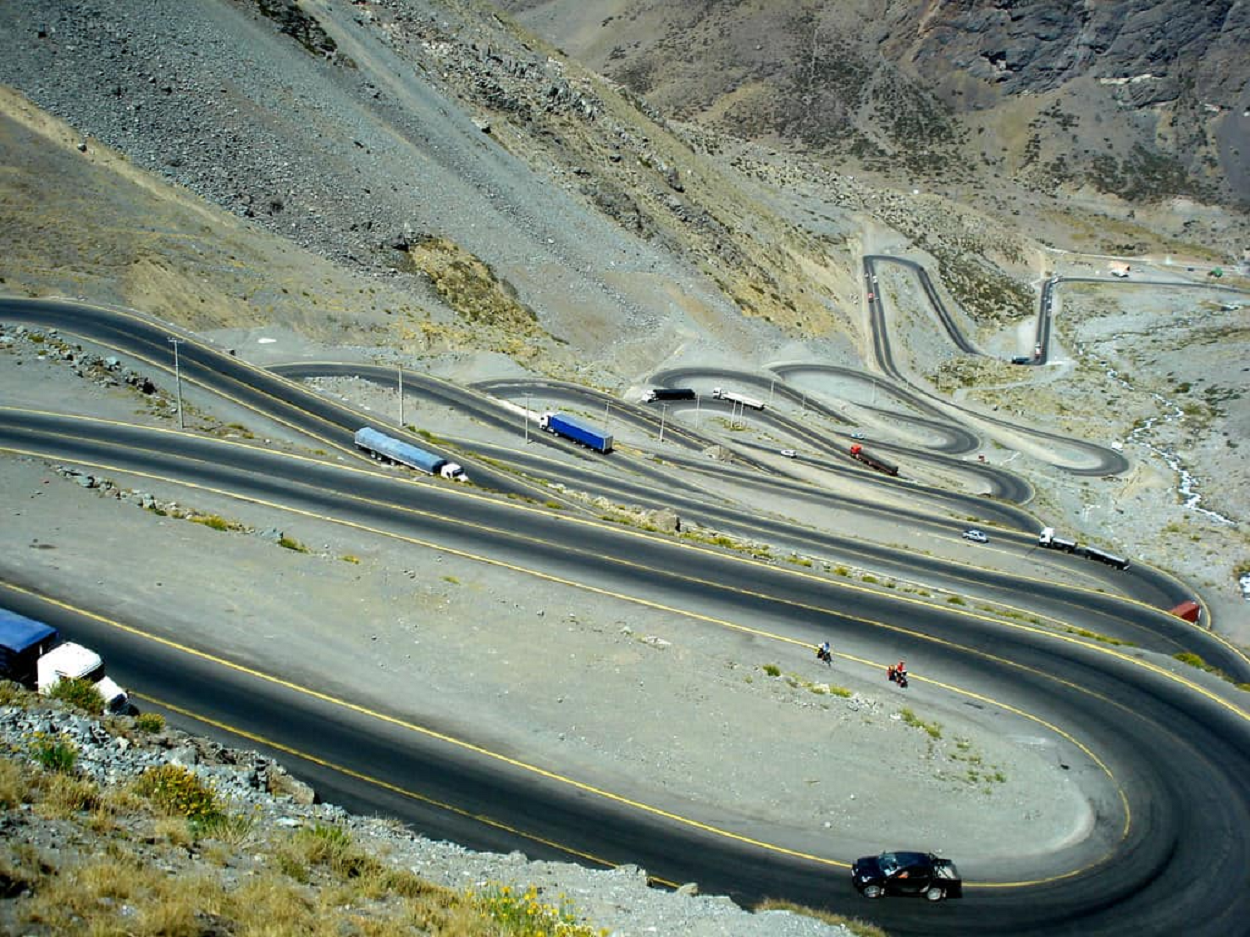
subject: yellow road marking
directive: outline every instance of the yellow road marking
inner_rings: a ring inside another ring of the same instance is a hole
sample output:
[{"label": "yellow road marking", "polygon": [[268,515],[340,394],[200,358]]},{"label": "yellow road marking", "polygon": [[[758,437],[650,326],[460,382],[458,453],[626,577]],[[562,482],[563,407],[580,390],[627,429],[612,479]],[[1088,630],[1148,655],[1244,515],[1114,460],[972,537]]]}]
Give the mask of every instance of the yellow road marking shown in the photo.
[{"label": "yellow road marking", "polygon": [[[503,561],[384,530],[358,523],[321,515],[314,512],[260,499],[241,496],[231,492],[196,483],[183,482],[163,476],[105,465],[99,467],[131,475],[156,479],[236,499],[242,498],[272,508],[307,517],[438,550],[453,555],[507,569],[527,575],[681,616],[714,624],[729,629],[789,644],[806,646],[806,642],[717,618],[584,584]],[[612,794],[543,769],[478,748],[460,740],[376,714],[355,706],[279,680],[275,678],[213,658],[209,655],[173,643],[125,626],[110,622],[115,626],[137,635],[165,643],[172,647],[212,660],[262,679],[269,680],[337,705],[341,705],[406,727],[454,745],[459,745],[489,757],[496,757],[518,768],[531,771],[539,775],[641,810],[718,835],[795,857],[841,867],[846,864],[773,845],[709,826],[690,819]],[[1073,638],[1026,626],[999,622],[959,610],[960,614],[1049,638],[1068,642],[1097,652],[1110,654],[1123,661],[1139,666],[1143,666],[1164,677],[1196,691],[1243,718],[1247,718],[1246,712],[1199,686],[1157,666],[1097,645],[1093,645]],[[1121,835],[1126,837],[1131,825],[1131,814],[1124,793],[1115,782],[1114,775],[1094,753],[1065,731],[1037,717],[1011,706],[957,687],[927,680],[951,692],[982,701],[1035,722],[1049,729],[1068,741],[1083,752],[1103,771],[1116,787],[1125,811],[1125,820]],[[962,645],[942,639],[916,633],[904,628],[886,623],[847,615],[851,619],[877,627],[896,631],[1018,668],[1023,666]],[[783,604],[812,611],[826,612],[826,609],[768,595],[688,577],[679,577],[686,581],[718,586],[740,594],[765,598]],[[343,495],[362,503],[378,505],[421,516],[436,516],[429,513],[410,508],[398,507],[357,496]],[[578,519],[555,516],[560,521],[586,524],[633,537],[645,536],[634,532]],[[515,534],[486,526],[458,521],[463,526],[474,527],[488,532],[518,538]],[[738,562],[760,565],[753,560],[716,553],[712,555]],[[822,583],[859,591],[872,592],[849,584],[833,583],[818,579]],[[1065,681],[1057,681],[1079,692],[1097,696],[1087,689]],[[622,560],[613,560],[620,565],[642,569],[641,565]],[[780,570],[791,575],[798,575],[804,578],[817,578],[798,571]],[[1034,883],[994,883],[992,887],[1007,887]],[[520,537],[522,541],[549,543],[534,537]],[[1026,668],[1039,675],[1056,681],[1053,675]],[[707,553],[712,552],[682,543],[685,548]],[[537,511],[537,509],[516,505],[509,506],[525,511]],[[43,454],[16,450],[12,450],[42,458],[47,458]],[[1076,870],[1054,878],[1062,878],[1077,874],[1084,870]],[[907,602],[917,602],[903,597],[892,597]],[[84,613],[101,621],[106,621],[88,613]],[[856,659],[840,654],[844,659]]]},{"label": "yellow road marking", "polygon": [[[850,864],[806,853],[735,833],[626,797],[432,729],[409,722],[289,681],[117,621],[10,583],[4,583],[5,587],[90,619],[131,636],[142,639],[310,698],[448,745],[505,765],[639,811],[727,839],[791,857],[848,869]],[[330,763],[291,749],[284,749],[327,767],[335,767]],[[200,720],[247,737],[246,732],[196,716]],[[353,776],[362,780],[373,781],[366,776],[348,771]],[[389,791],[391,785],[382,784]]]},{"label": "yellow road marking", "polygon": [[404,797],[486,825],[549,847],[611,868],[617,866],[614,862],[530,833],[483,814],[470,812],[451,803],[433,798],[317,756],[275,740],[205,716],[158,698],[138,693],[132,695],[192,720],[215,728],[251,742],[267,747]]}]

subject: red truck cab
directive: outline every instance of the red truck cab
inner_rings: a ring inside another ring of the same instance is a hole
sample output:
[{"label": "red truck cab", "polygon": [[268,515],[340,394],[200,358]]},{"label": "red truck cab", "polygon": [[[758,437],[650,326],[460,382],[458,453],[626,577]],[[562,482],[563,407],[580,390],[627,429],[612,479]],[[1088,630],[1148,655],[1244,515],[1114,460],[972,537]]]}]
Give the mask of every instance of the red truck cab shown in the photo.
[{"label": "red truck cab", "polygon": [[1195,600],[1187,600],[1170,609],[1170,613],[1182,619],[1196,624],[1200,623],[1202,612],[1201,606]]}]

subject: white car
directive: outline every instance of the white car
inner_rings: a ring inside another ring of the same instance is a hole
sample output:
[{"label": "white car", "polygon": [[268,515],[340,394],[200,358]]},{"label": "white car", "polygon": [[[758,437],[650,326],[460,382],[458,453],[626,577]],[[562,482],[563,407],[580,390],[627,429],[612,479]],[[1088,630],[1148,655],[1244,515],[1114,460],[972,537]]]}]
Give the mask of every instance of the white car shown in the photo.
[{"label": "white car", "polygon": [[865,435],[861,432],[854,432],[850,435],[852,439],[861,440],[866,439]]},{"label": "white car", "polygon": [[989,538],[985,533],[978,529],[969,529],[962,532],[962,537],[967,540],[978,543],[989,543]]},{"label": "white car", "polygon": [[790,458],[797,458],[797,451],[793,449],[783,449],[779,451],[781,455]]}]

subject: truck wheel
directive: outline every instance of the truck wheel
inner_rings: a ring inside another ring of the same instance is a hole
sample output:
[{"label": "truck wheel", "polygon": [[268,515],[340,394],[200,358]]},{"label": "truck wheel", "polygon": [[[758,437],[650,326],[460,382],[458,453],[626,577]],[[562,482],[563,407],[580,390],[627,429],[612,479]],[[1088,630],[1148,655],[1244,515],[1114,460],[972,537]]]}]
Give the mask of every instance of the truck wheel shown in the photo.
[{"label": "truck wheel", "polygon": [[872,899],[877,899],[882,897],[884,893],[883,886],[872,884],[864,887],[861,893],[866,897]]},{"label": "truck wheel", "polygon": [[934,902],[942,900],[946,895],[943,888],[936,886],[931,886],[926,890],[925,895],[927,900]]}]

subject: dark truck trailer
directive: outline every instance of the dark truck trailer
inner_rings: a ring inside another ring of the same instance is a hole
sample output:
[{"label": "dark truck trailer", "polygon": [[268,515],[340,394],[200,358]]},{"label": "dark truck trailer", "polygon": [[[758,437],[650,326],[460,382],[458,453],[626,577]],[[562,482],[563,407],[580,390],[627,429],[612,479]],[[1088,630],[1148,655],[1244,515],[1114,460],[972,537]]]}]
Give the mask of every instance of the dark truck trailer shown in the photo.
[{"label": "dark truck trailer", "polygon": [[1086,546],[1077,551],[1083,553],[1086,558],[1092,559],[1121,570],[1129,569],[1130,563],[1128,559],[1111,554],[1094,547]]},{"label": "dark truck trailer", "polygon": [[556,412],[550,412],[542,415],[540,419],[540,427],[549,432],[566,438],[599,452],[607,454],[613,447],[613,437],[607,432],[569,415]]},{"label": "dark truck trailer", "polygon": [[851,457],[875,469],[891,476],[898,476],[898,466],[879,456],[874,455],[863,448],[859,443],[850,446],[849,453]]},{"label": "dark truck trailer", "polygon": [[695,400],[697,395],[693,388],[672,388],[658,387],[650,390],[645,398],[645,402],[681,400]]}]

